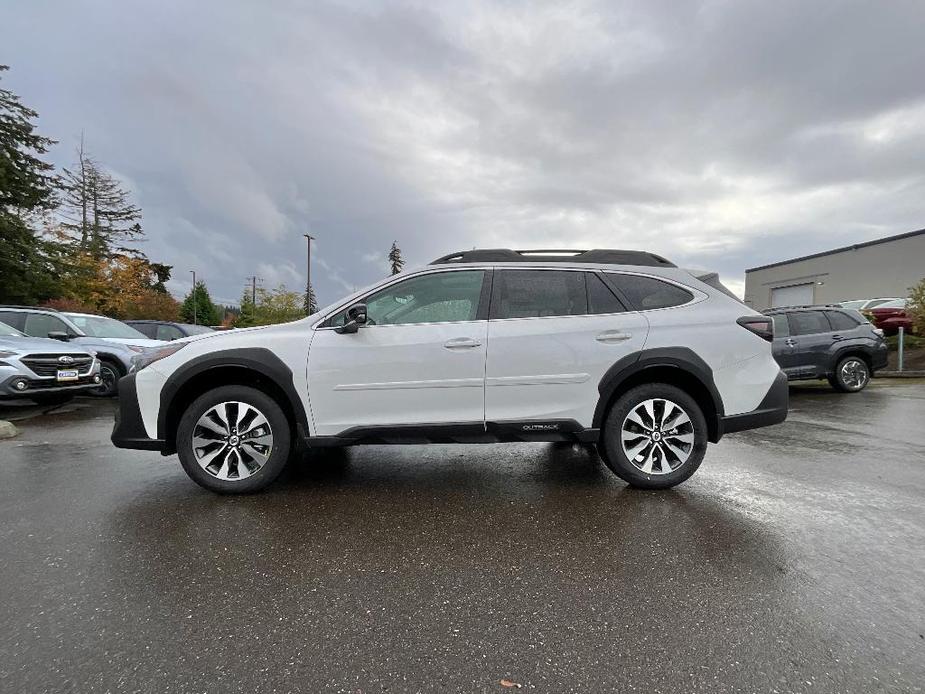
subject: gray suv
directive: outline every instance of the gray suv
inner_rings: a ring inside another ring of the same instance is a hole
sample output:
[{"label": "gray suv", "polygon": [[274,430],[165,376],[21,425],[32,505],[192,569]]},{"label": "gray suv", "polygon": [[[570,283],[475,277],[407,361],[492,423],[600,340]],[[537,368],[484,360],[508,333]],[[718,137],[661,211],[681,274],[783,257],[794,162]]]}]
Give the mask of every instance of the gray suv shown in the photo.
[{"label": "gray suv", "polygon": [[858,392],[866,386],[877,370],[887,367],[887,348],[882,331],[876,328],[857,311],[833,305],[776,308],[764,312],[774,321],[773,355],[789,380],[827,379],[834,389],[843,392]]},{"label": "gray suv", "polygon": [[76,346],[65,346],[55,340],[29,337],[0,321],[0,400],[29,399],[42,404],[53,404],[65,402],[75,395],[99,386],[101,382],[99,362],[93,353]]},{"label": "gray suv", "polygon": [[[49,337],[76,345],[95,352],[100,363],[100,372],[102,383],[94,390],[97,395],[112,396],[118,392],[118,380],[130,371],[132,357],[153,346],[160,346],[162,342],[147,339],[144,335],[121,323],[110,319],[83,314],[66,314],[53,309],[21,306],[0,306],[0,321],[32,337]],[[114,324],[122,330],[110,337],[108,332],[97,331],[94,337],[93,319]]]}]

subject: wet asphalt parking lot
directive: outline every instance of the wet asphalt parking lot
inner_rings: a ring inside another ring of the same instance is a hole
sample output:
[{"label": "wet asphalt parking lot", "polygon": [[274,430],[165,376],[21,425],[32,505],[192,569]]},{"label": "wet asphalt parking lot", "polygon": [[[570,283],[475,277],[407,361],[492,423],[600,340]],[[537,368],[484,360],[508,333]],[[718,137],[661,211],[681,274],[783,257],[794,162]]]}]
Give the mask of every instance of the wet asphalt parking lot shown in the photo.
[{"label": "wet asphalt parking lot", "polygon": [[640,492],[629,489],[586,450],[548,444],[361,448],[317,454],[289,470],[267,493],[247,497],[217,497],[190,483],[174,457],[115,449],[109,442],[114,403],[84,398],[60,411],[26,418],[30,411],[1,410],[0,417],[19,417],[20,437],[0,443],[0,691],[264,692],[480,692],[519,691],[732,692],[919,692],[925,682],[925,383],[876,382],[863,393],[845,396],[817,387],[792,389],[791,418],[781,426],[730,436],[711,448],[698,474],[673,492]]}]

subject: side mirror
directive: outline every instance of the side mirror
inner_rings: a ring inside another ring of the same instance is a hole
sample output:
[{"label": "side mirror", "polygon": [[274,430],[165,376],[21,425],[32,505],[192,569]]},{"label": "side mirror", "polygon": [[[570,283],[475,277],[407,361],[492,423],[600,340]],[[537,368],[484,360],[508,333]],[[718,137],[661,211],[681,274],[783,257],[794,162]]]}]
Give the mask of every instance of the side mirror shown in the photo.
[{"label": "side mirror", "polygon": [[46,334],[48,338],[66,342],[70,341],[72,336],[66,332],[60,331],[53,331]]},{"label": "side mirror", "polygon": [[351,306],[346,312],[346,319],[344,325],[336,328],[335,331],[340,334],[352,334],[357,332],[360,326],[367,324],[367,304],[359,303]]}]

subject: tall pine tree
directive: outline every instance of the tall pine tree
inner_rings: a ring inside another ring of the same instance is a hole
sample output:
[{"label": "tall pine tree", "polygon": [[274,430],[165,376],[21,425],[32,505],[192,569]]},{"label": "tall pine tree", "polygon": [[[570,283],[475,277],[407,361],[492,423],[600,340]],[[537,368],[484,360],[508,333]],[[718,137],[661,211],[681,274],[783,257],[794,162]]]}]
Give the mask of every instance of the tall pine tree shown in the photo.
[{"label": "tall pine tree", "polygon": [[306,316],[311,315],[319,310],[319,308],[313,286],[309,284],[309,289],[307,293],[304,293],[303,306]]},{"label": "tall pine tree", "polygon": [[[39,232],[43,218],[55,205],[53,166],[39,159],[55,141],[36,134],[34,120],[39,114],[22,104],[18,96],[11,91],[0,88],[0,302],[21,303],[34,303],[48,298],[54,294],[54,276],[57,270],[56,246]],[[0,65],[0,74],[9,68],[4,65]]]},{"label": "tall pine tree", "polygon": [[397,241],[393,241],[388,257],[392,276],[400,273],[405,263],[402,257],[400,248],[397,245]]},{"label": "tall pine tree", "polygon": [[89,253],[96,259],[105,259],[128,253],[139,256],[144,254],[124,244],[143,240],[144,234],[140,224],[141,210],[130,201],[130,193],[96,161],[85,152],[82,137],[75,165],[70,169],[65,168],[61,177],[63,198],[61,212],[63,218],[62,227],[68,231],[81,250]]}]

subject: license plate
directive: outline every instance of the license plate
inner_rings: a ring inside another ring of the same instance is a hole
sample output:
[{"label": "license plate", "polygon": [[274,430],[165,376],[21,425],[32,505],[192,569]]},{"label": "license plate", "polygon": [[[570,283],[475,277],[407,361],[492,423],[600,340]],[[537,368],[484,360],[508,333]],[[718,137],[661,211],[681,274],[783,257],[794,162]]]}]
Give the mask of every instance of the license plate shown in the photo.
[{"label": "license plate", "polygon": [[58,370],[57,375],[57,381],[69,381],[78,380],[78,370],[73,369],[71,370]]}]

